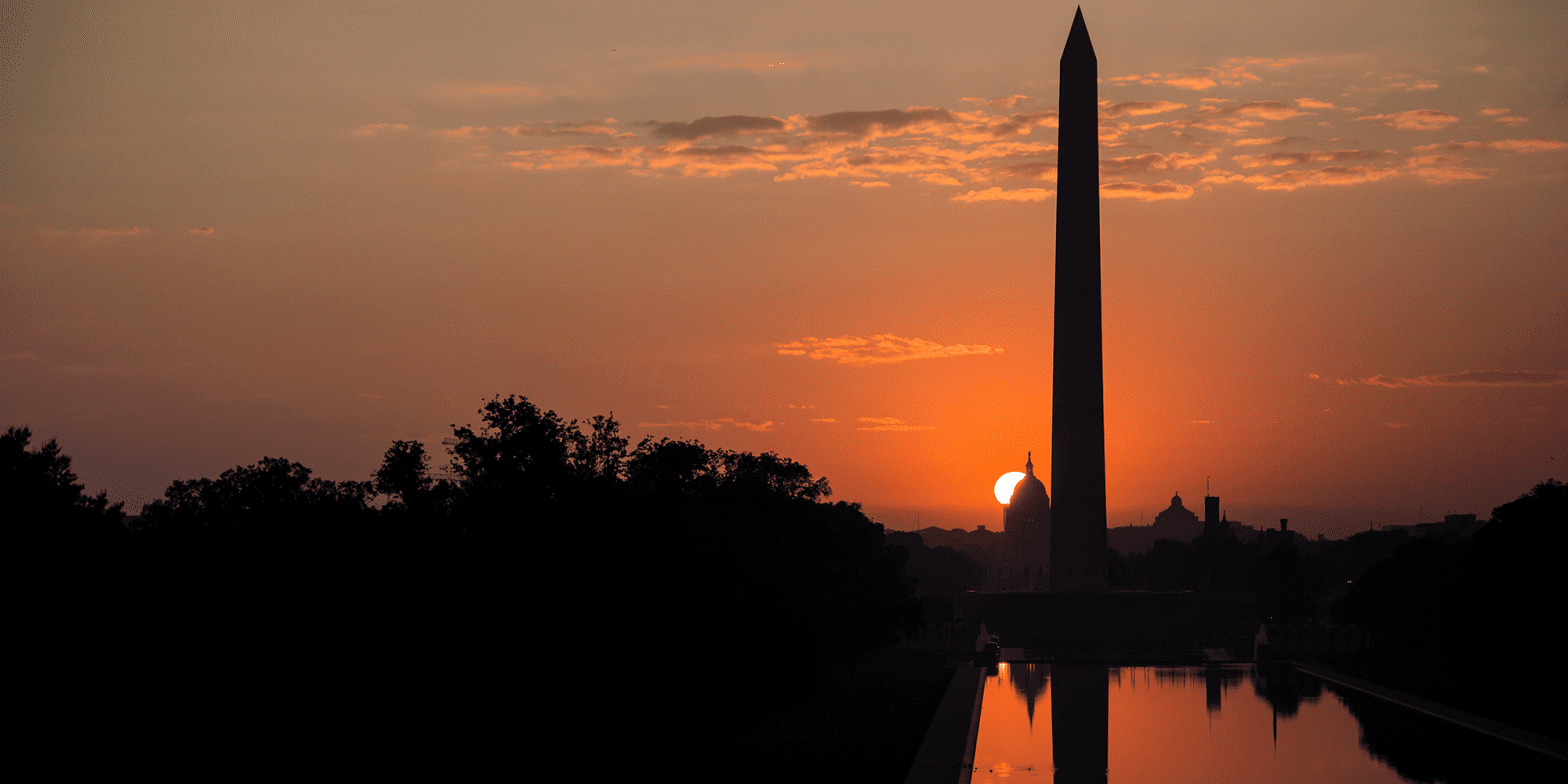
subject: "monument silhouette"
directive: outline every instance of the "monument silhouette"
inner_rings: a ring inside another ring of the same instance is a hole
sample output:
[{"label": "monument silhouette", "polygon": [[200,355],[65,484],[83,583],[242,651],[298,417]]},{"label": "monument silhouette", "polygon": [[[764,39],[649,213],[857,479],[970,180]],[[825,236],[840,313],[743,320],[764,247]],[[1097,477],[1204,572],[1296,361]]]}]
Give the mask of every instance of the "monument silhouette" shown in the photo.
[{"label": "monument silhouette", "polygon": [[1058,169],[1055,270],[1051,491],[1053,495],[1049,586],[1053,592],[1103,592],[1107,590],[1105,468],[1098,150],[1097,60],[1080,8],[1075,16],[1060,62]]}]

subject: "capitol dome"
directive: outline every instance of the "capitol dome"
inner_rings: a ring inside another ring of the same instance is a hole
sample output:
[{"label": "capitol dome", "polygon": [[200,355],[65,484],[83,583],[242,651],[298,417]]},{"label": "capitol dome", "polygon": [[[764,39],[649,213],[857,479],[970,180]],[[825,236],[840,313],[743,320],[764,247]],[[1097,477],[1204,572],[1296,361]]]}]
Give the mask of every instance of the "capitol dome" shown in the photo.
[{"label": "capitol dome", "polygon": [[1009,506],[1015,510],[1026,505],[1031,506],[1039,504],[1049,509],[1050,500],[1048,493],[1042,481],[1033,474],[1032,451],[1026,459],[1025,476],[1018,481],[1009,500]]},{"label": "capitol dome", "polygon": [[1051,511],[1049,495],[1042,481],[1034,475],[1031,452],[1026,459],[1025,475],[1014,487],[1005,516],[1004,530],[1018,534],[1031,534],[1048,535]]},{"label": "capitol dome", "polygon": [[1004,509],[1003,563],[1010,575],[1019,576],[1025,581],[1017,586],[1044,589],[1050,561],[1052,513],[1050,497],[1044,484],[1034,473],[1031,453],[1026,457],[1025,474],[1015,485],[1008,504]]}]

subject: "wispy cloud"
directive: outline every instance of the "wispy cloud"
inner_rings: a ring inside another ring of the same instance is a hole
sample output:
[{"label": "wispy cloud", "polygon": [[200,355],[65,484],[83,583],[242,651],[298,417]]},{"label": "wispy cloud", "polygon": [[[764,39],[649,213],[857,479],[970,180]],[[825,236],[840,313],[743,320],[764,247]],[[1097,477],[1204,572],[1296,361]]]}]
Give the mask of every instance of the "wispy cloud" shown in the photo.
[{"label": "wispy cloud", "polygon": [[1130,198],[1143,201],[1177,200],[1190,198],[1194,192],[1194,187],[1169,181],[1163,181],[1158,183],[1148,184],[1129,182],[1115,182],[1102,184],[1100,191],[1102,198]]},{"label": "wispy cloud", "polygon": [[1512,152],[1538,152],[1555,151],[1568,149],[1568,143],[1538,138],[1530,139],[1453,142],[1416,146],[1412,152],[1423,153],[1439,150],[1457,151],[1483,149],[1491,149]]},{"label": "wispy cloud", "polygon": [[1331,185],[1344,186],[1375,182],[1399,175],[1399,170],[1387,167],[1365,166],[1344,167],[1340,166],[1332,166],[1311,170],[1291,170],[1271,175],[1262,174],[1242,175],[1220,169],[1209,170],[1198,183],[1208,185],[1227,183],[1238,183],[1249,184],[1260,190],[1281,190],[1288,191],[1302,187],[1318,185]]},{"label": "wispy cloud", "polygon": [[1446,184],[1465,181],[1489,179],[1493,169],[1479,169],[1472,166],[1470,159],[1449,155],[1419,155],[1407,159],[1407,165],[1413,168],[1416,175],[1431,184]]},{"label": "wispy cloud", "polygon": [[198,236],[210,236],[214,234],[215,230],[213,227],[198,227],[188,229],[187,234]]},{"label": "wispy cloud", "polygon": [[356,137],[370,137],[380,135],[385,135],[408,130],[409,126],[405,124],[397,123],[377,123],[361,126],[353,131],[352,135]]},{"label": "wispy cloud", "polygon": [[689,428],[712,431],[719,430],[728,425],[737,428],[757,432],[771,432],[775,422],[771,420],[760,422],[728,418],[690,421],[638,422],[638,427],[653,428]]},{"label": "wispy cloud", "polygon": [[470,126],[463,126],[458,128],[437,130],[432,132],[432,135],[438,136],[449,139],[469,139],[478,137],[489,133],[491,128],[483,126],[478,127]]},{"label": "wispy cloud", "polygon": [[1312,163],[1380,160],[1395,155],[1395,151],[1343,150],[1332,151],[1278,152],[1258,155],[1235,155],[1231,160],[1244,168],[1256,168],[1266,166],[1298,166]]},{"label": "wispy cloud", "polygon": [[986,105],[994,108],[1009,109],[1015,108],[1018,103],[1022,101],[1030,100],[1030,97],[1026,95],[1016,94],[1005,98],[988,99],[973,97],[967,97],[959,99],[963,102]]},{"label": "wispy cloud", "polygon": [[802,56],[793,52],[754,52],[750,53],[731,53],[685,56],[666,60],[661,63],[664,67],[687,69],[737,70],[751,70],[758,71],[798,69],[809,65]]},{"label": "wispy cloud", "polygon": [[1264,69],[1275,70],[1314,61],[1310,59],[1291,58],[1273,59],[1267,58],[1246,57],[1227,59],[1217,66],[1210,66],[1195,72],[1160,73],[1156,72],[1113,77],[1107,80],[1112,86],[1151,85],[1165,85],[1189,90],[1202,91],[1221,85],[1233,87],[1264,81],[1256,72]]},{"label": "wispy cloud", "polygon": [[775,423],[771,420],[765,421],[760,423],[743,420],[724,419],[726,420],[719,420],[733,425],[738,428],[758,432],[770,432]]},{"label": "wispy cloud", "polygon": [[1528,123],[1529,119],[1525,117],[1512,115],[1510,109],[1506,108],[1482,108],[1479,113],[1482,116],[1491,118],[1495,122],[1512,127],[1517,127]]},{"label": "wispy cloud", "polygon": [[17,361],[34,361],[41,360],[41,357],[28,350],[17,353],[0,355],[0,361],[10,362]]},{"label": "wispy cloud", "polygon": [[1424,131],[1439,130],[1460,121],[1458,117],[1440,110],[1424,109],[1416,109],[1396,113],[1369,115],[1355,118],[1356,121],[1367,121],[1401,130],[1415,130]]},{"label": "wispy cloud", "polygon": [[1568,371],[1535,372],[1531,371],[1467,371],[1457,373],[1403,377],[1376,375],[1363,379],[1337,382],[1343,385],[1358,385],[1391,388],[1418,387],[1523,387],[1568,386]]},{"label": "wispy cloud", "polygon": [[1211,109],[1212,113],[1218,116],[1239,116],[1272,121],[1277,121],[1313,114],[1309,112],[1301,112],[1283,103],[1276,101],[1254,101],[1236,105]]},{"label": "wispy cloud", "polygon": [[645,157],[648,166],[655,169],[678,168],[684,176],[722,177],[738,171],[778,171],[778,166],[768,161],[753,148],[742,145],[727,145],[708,147],[671,145],[645,149]]},{"label": "wispy cloud", "polygon": [[931,431],[937,429],[933,426],[910,425],[903,420],[891,417],[860,417],[859,421],[864,425],[855,429],[859,431],[904,432],[921,431]]},{"label": "wispy cloud", "polygon": [[[699,177],[799,183],[830,179],[881,198],[939,198],[959,204],[1014,202],[1017,210],[1053,198],[1057,166],[1053,129],[1059,121],[1055,111],[1038,111],[1041,101],[1020,93],[1001,97],[966,97],[954,108],[927,106],[783,115],[737,114],[619,123],[611,117],[577,122],[533,121],[512,126],[464,126],[435,133],[475,140],[469,162],[497,161],[518,170],[538,172],[611,167],[639,177]],[[1322,65],[1299,75],[1286,72],[1316,61],[1303,58],[1232,58],[1211,66],[1109,78],[1108,85],[1152,85],[1157,93],[1135,101],[1104,100],[1099,104],[1102,196],[1151,202],[1192,199],[1226,182],[1264,190],[1288,191],[1313,185],[1356,185],[1408,174],[1406,181],[1438,185],[1491,178],[1497,171],[1450,154],[1479,145],[1501,152],[1541,152],[1563,145],[1546,139],[1449,143],[1466,146],[1422,152],[1398,165],[1392,139],[1404,131],[1450,128],[1460,121],[1456,114],[1434,108],[1385,112],[1377,98],[1437,87],[1434,75],[1359,73],[1342,76],[1369,80],[1377,86],[1344,88],[1369,95],[1359,109],[1320,90]],[[727,55],[683,60],[690,67],[763,67],[775,59]],[[1467,116],[1487,127],[1528,121],[1503,108],[1466,108]],[[1178,101],[1179,90],[1222,87],[1245,87],[1238,98],[1213,96]],[[1355,149],[1328,149],[1348,137],[1377,139],[1344,144]],[[1353,121],[1359,124],[1354,134],[1326,129]],[[1281,100],[1254,100],[1271,92]]]},{"label": "wispy cloud", "polygon": [[134,236],[153,233],[151,229],[133,226],[131,227],[97,227],[78,229],[75,233],[94,239],[127,236]]},{"label": "wispy cloud", "polygon": [[643,147],[609,147],[585,145],[574,145],[568,147],[539,150],[512,151],[504,154],[517,158],[507,164],[513,168],[542,171],[603,166],[618,166],[639,165],[644,164]]},{"label": "wispy cloud", "polygon": [[804,356],[817,360],[826,359],[840,364],[857,365],[892,364],[915,360],[944,358],[971,355],[986,355],[1002,353],[1002,348],[992,346],[955,344],[945,346],[935,342],[916,338],[903,338],[888,333],[869,337],[847,336],[824,339],[809,337],[795,341],[773,344],[779,355]]},{"label": "wispy cloud", "polygon": [[546,137],[580,135],[601,135],[616,138],[638,138],[636,133],[613,127],[617,122],[613,117],[602,120],[577,123],[547,122],[529,123],[503,127],[500,129],[515,137],[525,138],[530,137]]},{"label": "wispy cloud", "polygon": [[1187,108],[1188,104],[1161,100],[1157,101],[1138,101],[1115,103],[1104,101],[1100,102],[1100,116],[1111,119],[1129,116],[1138,116],[1163,113]]},{"label": "wispy cloud", "polygon": [[1371,166],[1357,166],[1349,167],[1332,166],[1314,170],[1291,170],[1275,175],[1273,185],[1261,189],[1292,190],[1299,187],[1314,185],[1350,185],[1373,182],[1395,176],[1399,173],[1396,169]]},{"label": "wispy cloud", "polygon": [[1218,154],[1213,150],[1203,153],[1173,153],[1166,155],[1151,153],[1134,156],[1103,158],[1100,165],[1102,175],[1122,175],[1191,168],[1195,169],[1216,160]]},{"label": "wispy cloud", "polygon": [[982,191],[974,190],[951,197],[950,201],[970,203],[986,201],[1005,201],[1028,202],[1041,201],[1051,197],[1056,193],[1053,189],[1035,188],[1005,189],[999,187],[992,187]]},{"label": "wispy cloud", "polygon": [[689,122],[675,122],[653,123],[651,134],[654,138],[695,142],[706,138],[783,132],[787,127],[785,121],[775,117],[765,116],[731,115],[720,117],[705,117]]}]

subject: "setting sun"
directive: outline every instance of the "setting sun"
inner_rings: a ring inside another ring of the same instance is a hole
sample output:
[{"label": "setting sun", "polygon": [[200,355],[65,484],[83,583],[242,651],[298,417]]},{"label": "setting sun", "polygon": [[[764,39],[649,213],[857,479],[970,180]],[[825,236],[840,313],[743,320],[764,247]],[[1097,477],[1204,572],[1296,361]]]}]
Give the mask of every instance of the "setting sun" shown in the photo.
[{"label": "setting sun", "polygon": [[995,495],[999,503],[1008,504],[1017,483],[1024,478],[1025,473],[1016,471],[1004,474],[997,480],[994,486]]}]

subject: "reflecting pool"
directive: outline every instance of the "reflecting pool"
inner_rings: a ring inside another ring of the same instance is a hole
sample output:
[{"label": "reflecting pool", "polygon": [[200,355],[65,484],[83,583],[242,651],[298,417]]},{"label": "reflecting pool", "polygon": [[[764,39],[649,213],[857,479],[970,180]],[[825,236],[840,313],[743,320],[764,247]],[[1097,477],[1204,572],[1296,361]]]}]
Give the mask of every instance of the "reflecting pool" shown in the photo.
[{"label": "reflecting pool", "polygon": [[1327,683],[1287,665],[1222,664],[1174,667],[1023,663],[1002,663],[987,677],[975,753],[974,782],[1029,780],[1064,782],[1352,782],[1545,780],[1568,781],[1568,764],[1337,684]]}]

